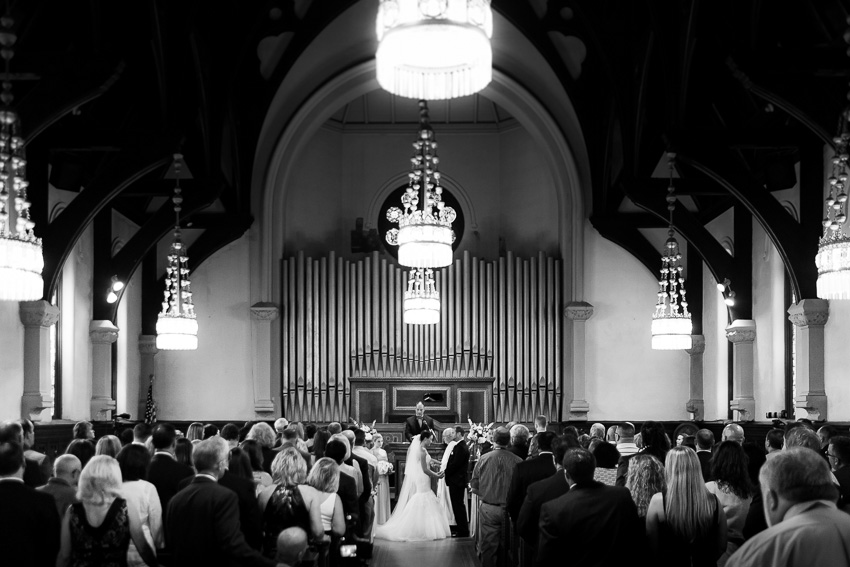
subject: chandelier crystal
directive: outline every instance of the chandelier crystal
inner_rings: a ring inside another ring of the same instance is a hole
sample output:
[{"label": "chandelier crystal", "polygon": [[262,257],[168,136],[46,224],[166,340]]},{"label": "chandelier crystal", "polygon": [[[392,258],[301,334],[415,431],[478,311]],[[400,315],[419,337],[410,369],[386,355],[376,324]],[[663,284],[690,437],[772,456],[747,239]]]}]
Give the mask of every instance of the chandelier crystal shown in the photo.
[{"label": "chandelier crystal", "polygon": [[673,184],[673,174],[675,154],[669,152],[668,156],[669,182],[667,198],[669,217],[668,237],[666,241],[662,259],[656,305],[651,328],[652,336],[652,350],[683,350],[692,348],[692,323],[686,298],[685,281],[683,274],[682,258],[677,240],[674,235],[672,218],[676,202]]},{"label": "chandelier crystal", "polygon": [[175,154],[174,170],[176,177],[173,199],[176,221],[173,240],[169,254],[166,270],[164,298],[156,326],[157,337],[156,342],[157,348],[163,350],[196,350],[198,346],[198,326],[195,314],[189,277],[188,258],[182,238],[179,217],[183,200],[180,185],[180,175],[182,164],[182,155]]},{"label": "chandelier crystal", "polygon": [[410,272],[407,289],[404,294],[403,311],[403,319],[405,324],[416,324],[423,325],[440,323],[440,297],[435,285],[433,269],[415,269]]},{"label": "chandelier crystal", "polygon": [[829,194],[825,201],[826,211],[823,221],[824,233],[820,239],[815,260],[818,272],[817,295],[823,299],[850,299],[850,236],[846,230],[848,190],[848,143],[850,136],[848,129],[848,120],[850,108],[842,116],[842,131],[835,139],[835,153],[832,159],[832,173],[829,179]]},{"label": "chandelier crystal", "polygon": [[455,239],[451,226],[457,215],[455,210],[443,203],[438,166],[437,145],[433,130],[430,125],[427,103],[422,99],[419,103],[420,111],[420,126],[418,138],[413,144],[414,150],[407,189],[401,199],[403,208],[391,207],[386,214],[390,222],[399,224],[399,229],[390,229],[385,236],[388,243],[399,246],[398,260],[401,265],[416,268],[433,268],[449,266],[452,261],[452,245]]},{"label": "chandelier crystal", "polygon": [[41,239],[34,235],[35,224],[30,217],[30,203],[27,198],[26,161],[24,154],[25,140],[20,136],[21,128],[18,114],[11,109],[12,95],[9,68],[16,36],[12,30],[13,18],[4,15],[0,20],[0,54],[5,61],[5,75],[0,96],[3,107],[0,111],[0,300],[17,301],[37,300],[43,296],[42,270],[44,265]]},{"label": "chandelier crystal", "polygon": [[492,77],[492,51],[490,43],[493,22],[490,0],[380,0],[376,28],[379,44],[376,54],[377,79],[382,88],[399,96],[417,99],[438,100],[455,98],[474,94],[488,85]]}]

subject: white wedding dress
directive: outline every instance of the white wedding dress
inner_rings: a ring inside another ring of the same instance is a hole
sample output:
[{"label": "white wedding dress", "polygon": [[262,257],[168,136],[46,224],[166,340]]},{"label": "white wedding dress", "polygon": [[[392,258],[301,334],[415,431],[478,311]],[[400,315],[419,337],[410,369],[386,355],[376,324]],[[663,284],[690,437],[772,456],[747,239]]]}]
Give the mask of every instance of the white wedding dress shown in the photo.
[{"label": "white wedding dress", "polygon": [[451,534],[447,517],[440,502],[431,489],[430,477],[421,469],[422,449],[420,439],[415,437],[408,451],[403,485],[394,510],[387,522],[377,527],[375,531],[376,538],[394,541],[427,541],[448,538]]}]

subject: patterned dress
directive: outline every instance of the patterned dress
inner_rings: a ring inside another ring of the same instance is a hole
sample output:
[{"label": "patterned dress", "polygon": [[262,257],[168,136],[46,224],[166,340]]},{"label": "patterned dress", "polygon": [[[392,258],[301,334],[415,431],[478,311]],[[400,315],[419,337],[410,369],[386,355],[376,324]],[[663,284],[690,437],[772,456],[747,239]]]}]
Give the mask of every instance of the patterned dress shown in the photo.
[{"label": "patterned dress", "polygon": [[70,509],[71,567],[126,567],[128,547],[131,539],[126,501],[122,498],[116,498],[110,506],[103,521],[99,527],[92,527],[88,522],[83,504],[79,503],[73,504]]},{"label": "patterned dress", "polygon": [[311,531],[310,516],[298,487],[294,485],[278,485],[272,493],[263,512],[263,553],[266,557],[275,558],[276,552],[278,535],[285,529],[292,527],[300,527],[309,535]]}]

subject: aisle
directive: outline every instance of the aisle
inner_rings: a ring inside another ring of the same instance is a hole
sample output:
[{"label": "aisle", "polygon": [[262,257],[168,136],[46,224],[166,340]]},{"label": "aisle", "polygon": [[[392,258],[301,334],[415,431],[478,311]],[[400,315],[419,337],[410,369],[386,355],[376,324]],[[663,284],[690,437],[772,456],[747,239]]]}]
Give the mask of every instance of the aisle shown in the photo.
[{"label": "aisle", "polygon": [[411,567],[415,565],[427,565],[435,567],[480,567],[480,563],[476,556],[473,538],[449,538],[443,540],[411,543],[387,541],[376,538],[370,567]]}]

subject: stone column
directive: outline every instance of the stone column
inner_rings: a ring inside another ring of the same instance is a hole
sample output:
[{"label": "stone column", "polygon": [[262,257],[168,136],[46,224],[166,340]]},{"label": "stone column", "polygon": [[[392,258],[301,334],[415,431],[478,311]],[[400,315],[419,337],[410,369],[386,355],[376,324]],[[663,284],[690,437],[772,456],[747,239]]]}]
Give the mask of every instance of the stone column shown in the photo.
[{"label": "stone column", "polygon": [[829,316],[829,302],[822,299],[806,299],[788,308],[789,319],[797,328],[796,353],[796,392],[795,405],[797,418],[807,418],[813,421],[827,421],[827,396],[825,390],[825,359],[824,328]]},{"label": "stone column", "polygon": [[753,377],[754,373],[754,358],[753,345],[756,335],[756,328],[755,321],[751,320],[740,319],[735,321],[726,328],[727,339],[733,344],[733,398],[730,403],[731,410],[739,412],[737,421],[753,421],[755,417],[755,407]]},{"label": "stone column", "polygon": [[259,302],[250,307],[252,322],[253,366],[254,407],[257,419],[267,419],[274,411],[274,403],[271,397],[271,323],[279,316],[279,308],[273,303]]},{"label": "stone column", "polygon": [[704,335],[692,335],[692,348],[685,351],[689,354],[690,363],[689,372],[689,384],[690,398],[686,404],[686,411],[692,414],[693,421],[702,421],[704,418],[704,368],[703,363],[705,347],[705,340]]},{"label": "stone column", "polygon": [[568,421],[587,421],[587,414],[589,410],[589,404],[586,400],[586,379],[585,356],[586,351],[585,336],[585,322],[591,318],[594,312],[593,306],[586,302],[570,302],[565,309],[565,315],[573,324],[573,357],[572,380],[573,391],[569,406]]},{"label": "stone column", "polygon": [[150,382],[155,373],[155,355],[159,352],[156,343],[156,335],[139,335],[139,340],[138,345],[140,353],[140,375],[138,401],[136,419],[143,420],[145,414],[147,393]]},{"label": "stone column", "polygon": [[36,422],[50,422],[54,400],[51,394],[51,354],[50,327],[58,321],[60,309],[44,300],[22,302],[19,305],[19,315],[25,329],[24,340],[24,389],[21,401],[21,416]]},{"label": "stone column", "polygon": [[112,396],[112,357],[111,346],[118,338],[119,329],[108,320],[95,320],[90,323],[90,337],[92,345],[92,377],[91,418],[95,421],[106,421],[112,418],[111,411],[116,409],[116,403]]}]

